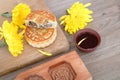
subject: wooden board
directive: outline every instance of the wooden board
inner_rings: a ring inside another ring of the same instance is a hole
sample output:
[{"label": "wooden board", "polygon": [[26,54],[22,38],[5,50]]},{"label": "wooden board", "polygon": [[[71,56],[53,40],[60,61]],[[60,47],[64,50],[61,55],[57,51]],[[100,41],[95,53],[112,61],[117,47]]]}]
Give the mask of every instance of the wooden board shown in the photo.
[{"label": "wooden board", "polygon": [[[92,76],[91,75],[80,58],[76,52],[77,51],[73,51],[71,52],[70,52],[64,55],[52,60],[40,65],[29,70],[23,72],[18,75],[15,80],[31,80],[36,77],[36,78],[40,78],[35,80],[92,80]],[[32,79],[29,78],[31,77]]]},{"label": "wooden board", "polygon": [[[47,57],[39,53],[38,52],[36,49],[37,48],[34,48],[27,44],[25,40],[24,41],[24,50],[22,54],[21,56],[20,54],[20,56],[16,58],[12,56],[8,50],[8,49],[9,48],[5,47],[0,48],[0,75],[2,75],[9,72],[17,69],[27,65],[30,64],[31,64],[37,61],[47,58]],[[21,2],[24,3],[28,4],[31,8],[33,10],[43,9],[47,9],[48,11],[48,8],[45,2],[43,1],[45,0],[4,0],[4,2],[3,0],[1,4],[0,2],[0,14],[2,14],[2,13],[7,11],[10,12],[11,12],[11,11],[15,5],[16,5]],[[59,26],[58,27],[57,31],[58,35],[57,38],[54,43],[47,47],[42,50],[47,51],[53,53],[53,55],[55,55],[62,52],[67,51],[69,48],[69,44],[65,36]],[[6,18],[2,18],[4,17],[0,16],[0,25],[2,25],[3,20],[8,19]],[[7,3],[7,5],[3,5],[5,4]]]}]

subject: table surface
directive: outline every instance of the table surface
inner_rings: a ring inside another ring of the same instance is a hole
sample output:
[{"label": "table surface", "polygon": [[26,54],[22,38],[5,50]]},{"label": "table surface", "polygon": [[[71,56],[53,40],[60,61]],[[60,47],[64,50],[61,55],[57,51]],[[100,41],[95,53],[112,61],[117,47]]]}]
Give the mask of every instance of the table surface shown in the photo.
[{"label": "table surface", "polygon": [[[95,51],[88,54],[89,53],[84,53],[78,50],[75,46],[73,40],[73,36],[75,35],[70,35],[66,32],[64,30],[62,26],[62,29],[66,36],[69,41],[70,45],[70,50],[68,51],[76,50],[85,64],[88,69],[92,75],[93,76],[93,80],[120,80],[120,0],[78,0],[83,3],[88,3],[88,2],[92,3],[92,6],[90,6],[90,9],[94,11],[94,12],[93,16],[94,20],[93,22],[89,23],[87,27],[96,30],[101,36],[101,38],[102,40],[100,45]],[[77,0],[46,0],[46,2],[48,5],[51,11],[56,15],[57,19],[58,20],[60,16],[66,14],[66,9],[70,7],[74,2],[79,1]],[[34,67],[41,64],[45,62],[61,55],[64,55],[62,54],[46,59],[40,62],[34,63],[36,64],[30,65],[28,66],[18,70],[10,73],[1,77],[0,76],[0,80],[13,80],[16,76],[17,75],[23,71],[30,69],[32,67]]]}]

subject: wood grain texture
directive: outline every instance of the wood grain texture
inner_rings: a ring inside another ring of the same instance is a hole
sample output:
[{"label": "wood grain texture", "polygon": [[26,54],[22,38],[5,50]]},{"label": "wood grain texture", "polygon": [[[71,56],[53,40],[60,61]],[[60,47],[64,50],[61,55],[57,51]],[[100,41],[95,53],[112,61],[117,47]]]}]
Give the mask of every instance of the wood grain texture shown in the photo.
[{"label": "wood grain texture", "polygon": [[[4,74],[12,71],[25,66],[33,63],[37,61],[39,61],[48,57],[42,54],[37,51],[37,48],[34,48],[29,45],[28,44],[24,39],[24,49],[22,55],[21,55],[16,58],[12,56],[8,50],[8,47],[7,46],[0,48],[0,75],[3,75]],[[62,52],[64,52],[68,50],[69,48],[69,44],[65,36],[59,26],[57,28],[57,37],[55,41],[50,45],[49,46],[42,49],[43,50],[49,52],[53,54],[53,56]],[[20,2],[27,3],[25,4],[31,5],[29,6],[33,9],[32,10],[40,9],[44,9],[48,10],[48,8],[46,4],[43,0],[39,1],[40,0],[35,0],[40,4],[35,5],[37,4],[33,2],[35,1],[30,1],[30,2],[26,0],[27,1],[21,0],[15,0],[17,1],[13,1],[8,4],[13,5],[8,8],[11,8],[14,4],[14,6]],[[2,21],[3,17],[1,15],[0,19],[1,18],[0,22],[4,22]],[[6,8],[5,9],[7,10],[9,5],[8,5],[4,7]],[[1,2],[5,3],[5,1],[11,1],[9,0],[5,0]],[[0,6],[4,6],[5,5],[2,5]],[[2,11],[0,11],[1,14],[2,12]],[[6,11],[3,11],[3,13],[4,12]],[[0,8],[1,10],[1,7]]]},{"label": "wood grain texture", "polygon": [[18,75],[17,76],[15,79],[16,80],[23,80],[32,75],[35,75],[36,74],[42,77],[46,80],[92,80],[92,76],[91,75],[87,69],[83,62],[80,58],[79,55],[75,52],[77,51],[72,51],[55,59],[49,61],[36,67],[23,72]]},{"label": "wood grain texture", "polygon": [[[69,39],[70,46],[70,50],[76,50],[79,54],[90,72],[91,74],[92,72],[93,80],[120,80],[120,0],[61,0],[46,0],[46,2],[48,5],[50,9],[57,17],[58,20],[59,18],[59,17],[65,14],[66,14],[66,9],[70,7],[74,2],[79,1],[83,3],[91,2],[92,4],[92,6],[90,6],[90,9],[94,11],[94,12],[93,16],[94,20],[93,22],[89,23],[87,27],[96,30],[101,36],[102,41],[101,42],[100,46],[93,52],[92,52],[89,54],[84,53],[78,50],[75,46],[73,40],[73,36],[75,35],[70,35],[66,32],[64,32],[67,37],[68,41]],[[43,61],[32,65],[16,71],[7,75],[1,77],[1,79],[6,80],[13,80],[17,74],[32,67],[36,66],[47,61],[51,59],[52,58],[50,58]],[[62,26],[62,30],[64,31],[63,28]]]}]

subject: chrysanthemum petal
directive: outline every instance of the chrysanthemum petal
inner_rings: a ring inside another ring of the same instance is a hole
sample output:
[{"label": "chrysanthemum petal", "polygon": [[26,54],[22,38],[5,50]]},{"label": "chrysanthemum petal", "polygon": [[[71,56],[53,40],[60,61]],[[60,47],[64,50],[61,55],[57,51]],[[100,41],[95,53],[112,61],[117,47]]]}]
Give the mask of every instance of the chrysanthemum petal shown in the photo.
[{"label": "chrysanthemum petal", "polygon": [[12,23],[13,23],[17,25],[21,28],[25,28],[26,27],[22,26],[25,22],[25,19],[27,16],[31,11],[30,7],[28,5],[21,3],[17,5],[12,11]]},{"label": "chrysanthemum petal", "polygon": [[91,3],[88,3],[84,5],[84,7],[88,7],[91,6]]},{"label": "chrysanthemum petal", "polygon": [[92,21],[93,20],[91,14],[93,14],[93,11],[89,10],[87,7],[91,5],[91,3],[88,3],[84,5],[84,4],[78,2],[74,3],[68,10],[67,8],[68,15],[62,15],[64,16],[60,17],[60,20],[61,24],[65,26],[65,31],[67,31],[71,34],[75,33],[76,32],[80,29],[83,29],[86,25],[87,27],[87,23]]},{"label": "chrysanthemum petal", "polygon": [[5,39],[8,46],[9,50],[14,57],[15,55],[15,57],[19,55],[20,53],[21,55],[21,51],[23,50],[23,42],[22,38],[24,37],[19,36],[18,31],[18,26],[14,25],[16,24],[10,23],[8,21],[4,21],[2,27],[3,32],[4,36],[4,40]]}]

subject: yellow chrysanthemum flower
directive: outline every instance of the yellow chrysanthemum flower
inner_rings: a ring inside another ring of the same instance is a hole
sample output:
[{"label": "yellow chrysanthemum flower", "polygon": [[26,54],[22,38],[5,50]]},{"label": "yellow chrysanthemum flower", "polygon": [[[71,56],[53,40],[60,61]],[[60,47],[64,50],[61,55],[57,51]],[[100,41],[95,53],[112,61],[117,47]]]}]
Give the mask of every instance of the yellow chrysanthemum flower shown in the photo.
[{"label": "yellow chrysanthemum flower", "polygon": [[3,36],[2,30],[0,26],[0,40],[2,40]]},{"label": "yellow chrysanthemum flower", "polygon": [[91,5],[91,3],[88,3],[84,5],[81,3],[77,2],[75,3],[74,3],[70,9],[67,9],[68,15],[65,15],[60,18],[61,23],[59,24],[63,24],[65,27],[65,31],[67,31],[71,34],[75,33],[76,32],[81,29],[83,29],[87,24],[87,23],[92,21],[93,20],[91,15],[93,12],[87,8],[87,7]]},{"label": "yellow chrysanthemum flower", "polygon": [[[4,36],[4,38],[8,46],[9,50],[14,57],[15,57],[22,53],[23,47],[23,37],[25,26],[23,24],[25,23],[25,19],[27,16],[31,11],[31,10],[28,5],[21,3],[17,5],[12,11],[12,21],[10,24],[8,21],[4,21],[2,27],[1,29],[0,27],[0,36],[1,34],[0,38],[1,40]],[[21,27],[23,30],[23,31],[19,33],[20,32],[18,32]]]},{"label": "yellow chrysanthemum flower", "polygon": [[13,23],[21,28],[25,28],[26,27],[22,25],[25,23],[25,19],[27,16],[31,11],[30,7],[28,5],[21,3],[17,5],[12,11],[12,23]]},{"label": "yellow chrysanthemum flower", "polygon": [[14,25],[16,24],[10,23],[8,21],[4,21],[2,27],[2,29],[3,33],[2,31],[5,41],[6,39],[6,42],[8,46],[9,50],[14,57],[15,57],[22,53],[21,51],[23,50],[23,42],[22,37],[23,39],[23,34],[22,33],[18,33],[18,26]]}]

